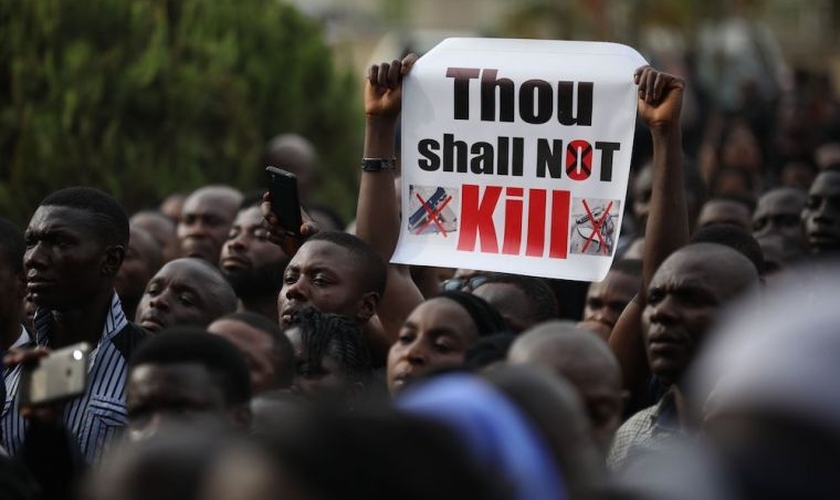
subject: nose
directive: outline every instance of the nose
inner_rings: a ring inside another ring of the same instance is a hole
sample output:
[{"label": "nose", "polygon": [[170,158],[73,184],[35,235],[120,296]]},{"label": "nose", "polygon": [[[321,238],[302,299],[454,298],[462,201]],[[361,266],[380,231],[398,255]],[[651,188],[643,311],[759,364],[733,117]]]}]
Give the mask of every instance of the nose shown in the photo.
[{"label": "nose", "polygon": [[24,265],[26,269],[42,269],[46,267],[48,262],[45,250],[42,243],[38,242],[32,247],[27,250],[24,255]]},{"label": "nose", "polygon": [[169,295],[168,290],[165,289],[155,296],[150,299],[149,303],[149,307],[155,309],[159,309],[165,311],[169,310]]},{"label": "nose", "polygon": [[418,366],[425,366],[428,362],[428,351],[419,341],[415,341],[408,346],[407,346],[404,354],[405,358],[411,365]]},{"label": "nose", "polygon": [[293,283],[289,283],[285,284],[283,290],[281,290],[281,294],[285,296],[287,300],[292,300],[301,301],[306,300],[306,289],[303,278],[299,278]]},{"label": "nose", "polygon": [[666,296],[664,299],[652,307],[652,311],[650,317],[651,323],[669,324],[674,323],[678,317],[678,310],[676,306],[675,299],[670,296]]}]

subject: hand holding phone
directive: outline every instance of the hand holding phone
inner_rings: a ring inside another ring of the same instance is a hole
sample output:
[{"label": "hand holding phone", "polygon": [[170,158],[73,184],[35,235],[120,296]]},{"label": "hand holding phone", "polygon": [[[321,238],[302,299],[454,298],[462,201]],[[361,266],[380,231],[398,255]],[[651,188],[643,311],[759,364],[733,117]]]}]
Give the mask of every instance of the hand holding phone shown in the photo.
[{"label": "hand holding phone", "polygon": [[79,343],[48,353],[32,351],[30,356],[24,356],[19,388],[20,408],[41,407],[77,397],[85,393],[87,389],[90,345],[86,343]]},{"label": "hand holding phone", "polygon": [[265,168],[268,179],[268,184],[271,201],[271,211],[275,216],[286,235],[292,237],[300,237],[302,221],[301,210],[298,193],[296,177],[293,173],[271,166]]}]

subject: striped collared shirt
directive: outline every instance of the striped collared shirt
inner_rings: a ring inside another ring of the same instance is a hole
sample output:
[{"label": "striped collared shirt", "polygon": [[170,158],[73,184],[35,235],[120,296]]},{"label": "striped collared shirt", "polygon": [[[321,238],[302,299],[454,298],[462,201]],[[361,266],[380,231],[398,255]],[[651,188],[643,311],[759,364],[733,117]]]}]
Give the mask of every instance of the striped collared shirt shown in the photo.
[{"label": "striped collared shirt", "polygon": [[[97,462],[104,448],[116,438],[127,421],[125,405],[125,389],[127,377],[127,361],[112,341],[128,324],[117,294],[113,293],[111,307],[104,320],[103,330],[99,342],[89,355],[88,389],[85,394],[65,404],[63,418],[66,429],[75,439],[82,454],[89,463]],[[11,455],[18,455],[22,450],[27,424],[19,414],[17,393],[21,367],[17,366],[5,372],[4,378],[7,394],[0,421],[2,428],[3,444]],[[55,323],[51,311],[38,309],[34,317],[35,342],[29,341],[28,346],[50,346],[49,336]]]}]

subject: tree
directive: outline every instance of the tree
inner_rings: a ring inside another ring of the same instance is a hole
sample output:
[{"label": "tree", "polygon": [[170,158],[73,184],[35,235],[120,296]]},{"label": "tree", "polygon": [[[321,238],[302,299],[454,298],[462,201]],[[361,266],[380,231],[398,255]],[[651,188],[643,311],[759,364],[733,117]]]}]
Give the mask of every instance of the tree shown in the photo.
[{"label": "tree", "polygon": [[336,71],[318,24],[277,0],[0,0],[0,214],[24,222],[40,199],[54,189],[81,184],[103,188],[120,199],[129,210],[153,205],[169,192],[188,191],[207,182],[224,182],[245,189],[258,187],[263,178],[260,160],[266,140],[278,132],[297,132],[311,139],[322,154],[323,169],[330,172],[319,195],[347,213],[354,205],[355,165],[359,147],[358,94],[352,75]]}]

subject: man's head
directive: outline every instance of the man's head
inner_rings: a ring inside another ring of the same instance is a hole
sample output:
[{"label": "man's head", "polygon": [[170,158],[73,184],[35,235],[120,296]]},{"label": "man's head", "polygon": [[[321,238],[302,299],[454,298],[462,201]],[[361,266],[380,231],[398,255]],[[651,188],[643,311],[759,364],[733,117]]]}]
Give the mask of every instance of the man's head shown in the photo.
[{"label": "man's head", "polygon": [[296,175],[299,193],[302,200],[306,200],[317,181],[317,165],[318,161],[315,149],[307,139],[297,134],[281,134],[271,139],[267,145],[263,164],[282,168]]},{"label": "man's head", "polygon": [[698,220],[698,227],[701,228],[714,224],[727,224],[734,225],[748,232],[752,227],[752,209],[748,201],[739,197],[731,196],[721,196],[708,200],[702,207]]},{"label": "man's head", "polygon": [[263,226],[263,217],[256,198],[244,202],[233,223],[227,238],[221,249],[220,268],[239,298],[245,301],[254,298],[270,297],[274,301],[282,285],[283,272],[289,259],[280,246],[267,240],[267,231]]},{"label": "man's head", "polygon": [[728,247],[738,252],[751,261],[759,276],[763,277],[765,270],[765,264],[762,249],[757,240],[747,231],[733,225],[727,224],[712,224],[712,225],[702,228],[692,235],[690,242],[691,244],[700,243],[709,243],[721,245]]},{"label": "man's head", "polygon": [[24,260],[28,283],[27,288],[38,306],[60,311],[87,306],[93,297],[104,297],[111,293],[118,271],[124,259],[129,237],[128,219],[121,205],[108,195],[98,190],[85,187],[72,187],[55,192],[44,199],[32,217],[25,233],[26,250]]},{"label": "man's head", "polygon": [[485,281],[474,289],[472,293],[488,302],[492,306],[501,314],[510,330],[520,332],[538,323],[556,318],[558,313],[557,300],[551,288],[540,278],[498,273],[489,273]]},{"label": "man's head", "polygon": [[288,264],[284,273],[283,286],[278,297],[278,308],[281,326],[291,325],[296,313],[306,307],[311,307],[319,311],[344,315],[352,318],[364,325],[373,315],[385,288],[387,273],[386,265],[381,258],[367,243],[356,237],[346,233],[325,231],[317,233],[303,244]]},{"label": "man's head", "polygon": [[147,231],[154,239],[161,249],[163,255],[164,263],[173,260],[179,256],[179,246],[176,229],[176,223],[160,212],[152,210],[143,210],[134,214],[130,219],[130,227],[134,227]]},{"label": "man's head", "polygon": [[652,164],[645,164],[634,177],[632,185],[633,203],[632,210],[633,208],[634,221],[637,226],[638,233],[642,235],[645,233],[646,226],[649,213],[649,205],[652,192],[653,178],[653,171]]},{"label": "man's head", "polygon": [[619,317],[627,305],[640,290],[641,280],[642,264],[640,260],[627,259],[615,261],[603,281],[591,283],[587,292],[583,318],[584,322],[596,322],[600,324],[607,338],[614,327]]},{"label": "man's head", "polygon": [[160,247],[149,233],[138,227],[132,227],[130,231],[130,238],[127,252],[123,263],[118,273],[115,286],[117,292],[129,317],[134,313],[148,282],[160,268],[163,264],[163,257]]},{"label": "man's head", "polygon": [[648,289],[648,296],[642,318],[642,323],[648,359],[652,372],[667,383],[679,382],[721,309],[747,290],[757,285],[759,280],[755,265],[741,253],[719,244],[694,243],[680,249],[667,258],[656,272]]},{"label": "man's head", "polygon": [[170,262],[163,266],[149,282],[138,306],[135,320],[146,329],[156,332],[174,326],[196,326],[205,327],[218,317],[233,312],[236,308],[236,296],[220,271],[206,261],[192,258],[182,258]]},{"label": "man's head", "polygon": [[295,363],[294,389],[305,396],[312,397],[344,397],[358,395],[368,383],[372,373],[371,358],[362,336],[361,328],[358,323],[345,316],[319,312],[313,309],[305,309],[295,315],[295,321],[283,332],[293,348]]},{"label": "man's head", "polygon": [[249,368],[252,390],[256,394],[271,390],[287,388],[292,385],[295,368],[295,359],[291,344],[276,324],[259,314],[244,312],[229,314],[220,318],[209,325],[208,331],[226,339],[236,346],[245,359]]},{"label": "man's head", "polygon": [[815,179],[809,191],[805,208],[802,212],[802,221],[806,242],[813,254],[832,254],[840,250],[840,169],[834,168],[820,172]]},{"label": "man's head", "polygon": [[139,346],[130,359],[126,392],[129,438],[135,441],[148,438],[169,424],[202,423],[224,427],[248,428],[250,424],[249,402],[252,395],[247,365],[237,349],[227,340],[198,328],[174,328],[161,335],[154,336]]},{"label": "man's head", "polygon": [[23,265],[23,258],[25,251],[25,245],[23,235],[19,227],[6,219],[0,218],[0,329],[0,347],[3,341],[13,341],[19,332],[23,311],[23,303],[26,293],[26,283]]},{"label": "man's head", "polygon": [[217,266],[222,245],[226,240],[232,223],[242,200],[242,195],[236,190],[228,186],[206,186],[195,191],[185,200],[177,228],[177,233],[180,246],[180,256],[185,257],[194,257],[203,259]]},{"label": "man's head", "polygon": [[807,195],[799,189],[787,188],[778,188],[769,191],[759,198],[757,206],[753,216],[753,235],[758,238],[774,235],[780,235],[790,240],[799,242],[803,240],[800,220],[803,209],[807,200]]},{"label": "man's head", "polygon": [[526,364],[546,367],[559,376],[568,380],[575,388],[583,401],[591,423],[593,439],[605,453],[620,422],[625,400],[622,389],[621,374],[618,362],[605,342],[588,332],[578,328],[569,322],[551,321],[524,332],[513,344],[508,354],[508,361],[513,364]]}]

